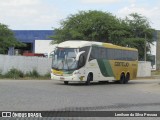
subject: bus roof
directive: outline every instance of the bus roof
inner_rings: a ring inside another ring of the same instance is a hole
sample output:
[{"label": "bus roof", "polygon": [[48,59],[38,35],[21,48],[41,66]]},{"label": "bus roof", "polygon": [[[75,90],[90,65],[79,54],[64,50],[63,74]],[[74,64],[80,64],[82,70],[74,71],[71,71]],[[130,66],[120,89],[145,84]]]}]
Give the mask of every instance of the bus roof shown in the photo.
[{"label": "bus roof", "polygon": [[58,45],[57,47],[70,48],[79,48],[87,46],[98,46],[108,48],[118,49],[129,50],[138,51],[138,50],[134,48],[124,47],[116,45],[109,43],[98,42],[92,41],[77,40],[68,40],[70,41],[66,41],[59,44]]}]

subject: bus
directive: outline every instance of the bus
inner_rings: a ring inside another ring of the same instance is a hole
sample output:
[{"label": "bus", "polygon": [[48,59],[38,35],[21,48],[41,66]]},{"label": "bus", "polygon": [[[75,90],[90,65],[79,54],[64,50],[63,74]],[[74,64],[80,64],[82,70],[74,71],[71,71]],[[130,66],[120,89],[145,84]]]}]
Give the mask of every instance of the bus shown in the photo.
[{"label": "bus", "polygon": [[53,80],[58,80],[64,82],[64,84],[68,84],[70,82],[83,82],[87,85],[88,85],[92,82],[112,81],[116,81],[120,83],[120,84],[124,84],[128,83],[129,80],[136,78],[137,73],[138,61],[138,50],[134,48],[124,47],[115,45],[110,43],[96,42],[92,41],[70,40],[61,43],[57,45],[57,47],[54,52],[52,59],[51,78]]}]

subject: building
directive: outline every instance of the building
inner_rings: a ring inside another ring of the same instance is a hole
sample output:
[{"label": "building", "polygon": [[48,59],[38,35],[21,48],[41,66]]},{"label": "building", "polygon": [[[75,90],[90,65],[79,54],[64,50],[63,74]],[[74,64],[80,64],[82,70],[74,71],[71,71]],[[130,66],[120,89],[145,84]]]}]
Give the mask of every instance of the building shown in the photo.
[{"label": "building", "polygon": [[[21,54],[22,54],[27,51],[27,52],[36,53],[41,53],[45,54],[50,52],[56,47],[49,44],[53,40],[49,39],[51,38],[49,37],[54,35],[54,31],[52,30],[13,30],[14,34],[18,41],[25,43],[26,43],[27,46],[22,48],[16,48],[10,47],[8,52],[10,55]],[[153,36],[154,41],[152,46],[151,44],[151,53],[152,65],[153,69],[155,69],[160,70],[160,30],[155,31]]]},{"label": "building", "polygon": [[[50,43],[52,40],[51,40],[50,36],[53,36],[54,32],[53,30],[13,30],[13,32],[17,40],[26,44],[26,47],[22,47],[22,48],[14,48],[12,47],[9,49],[9,52],[8,52],[10,55],[13,55],[13,54],[22,54],[27,51],[27,52],[30,52],[30,53],[36,53],[37,52],[36,49],[41,49],[36,47],[36,44],[37,42],[36,41],[41,41],[42,42],[42,41],[47,41],[42,43]],[[46,44],[44,44],[42,49],[45,47],[47,48],[48,46]],[[42,46],[39,46],[39,47],[42,47]],[[42,53],[43,53],[43,50],[42,50]],[[44,46],[44,45],[46,45],[46,46]]]}]

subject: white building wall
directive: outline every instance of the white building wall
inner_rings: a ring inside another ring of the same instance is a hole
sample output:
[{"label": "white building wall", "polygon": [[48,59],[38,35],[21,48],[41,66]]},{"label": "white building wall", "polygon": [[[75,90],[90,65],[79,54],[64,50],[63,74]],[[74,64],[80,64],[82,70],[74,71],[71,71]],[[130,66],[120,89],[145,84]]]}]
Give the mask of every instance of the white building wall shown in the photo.
[{"label": "white building wall", "polygon": [[138,65],[137,77],[147,77],[151,76],[151,62],[145,61],[140,61],[139,60]]},{"label": "white building wall", "polygon": [[38,57],[34,57],[18,56],[12,56],[4,55],[0,55],[0,73],[1,71],[3,75],[4,74],[7,73],[10,69],[15,68],[23,72],[24,73],[31,72],[29,71],[36,70],[39,74],[44,75],[47,73],[50,73],[51,65],[51,58]]},{"label": "white building wall", "polygon": [[152,55],[156,55],[156,41],[155,41],[151,44],[150,45],[151,49],[151,53]]},{"label": "white building wall", "polygon": [[[29,72],[33,70],[37,70],[38,73],[42,75],[47,74],[45,73],[50,73],[52,60],[51,59],[51,58],[38,57],[34,57],[18,56],[12,56],[4,55],[0,55],[0,72],[2,72],[2,74],[3,74],[9,71],[10,69],[15,68],[25,73]],[[138,70],[137,77],[144,77],[151,76],[151,63],[149,62],[139,61],[138,66]]]},{"label": "white building wall", "polygon": [[35,40],[35,53],[49,54],[48,55],[55,49],[55,48],[57,44],[54,45],[52,44],[51,43],[52,40]]},{"label": "white building wall", "polygon": [[153,44],[150,44],[151,50],[149,54],[154,55],[155,55],[155,66],[154,64],[152,69],[155,70],[156,70],[156,50],[157,42],[155,41],[154,40]]}]

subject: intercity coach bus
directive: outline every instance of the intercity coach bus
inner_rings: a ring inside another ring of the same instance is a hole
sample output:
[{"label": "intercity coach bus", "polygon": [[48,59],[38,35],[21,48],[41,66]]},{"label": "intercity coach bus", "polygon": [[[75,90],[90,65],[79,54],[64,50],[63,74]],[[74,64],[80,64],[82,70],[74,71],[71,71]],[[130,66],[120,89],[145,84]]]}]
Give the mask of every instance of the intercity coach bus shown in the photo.
[{"label": "intercity coach bus", "polygon": [[91,41],[69,40],[71,41],[66,41],[59,44],[54,52],[52,59],[51,79],[55,80],[59,80],[64,82],[64,84],[68,84],[68,82],[83,82],[87,84],[88,85],[93,81],[117,81],[122,84],[128,83],[129,80],[132,79],[136,78],[137,73],[138,59],[138,50],[134,48],[124,47],[119,46],[108,43],[96,42]]}]

